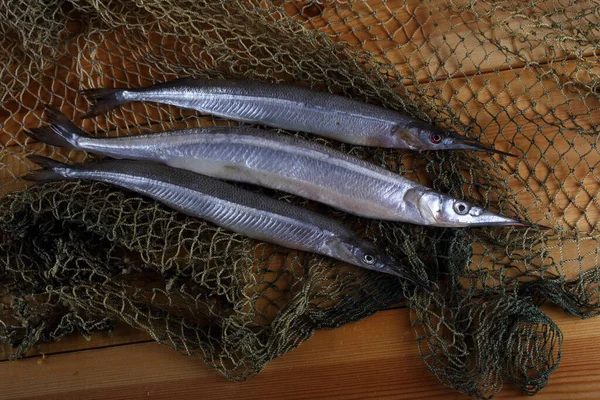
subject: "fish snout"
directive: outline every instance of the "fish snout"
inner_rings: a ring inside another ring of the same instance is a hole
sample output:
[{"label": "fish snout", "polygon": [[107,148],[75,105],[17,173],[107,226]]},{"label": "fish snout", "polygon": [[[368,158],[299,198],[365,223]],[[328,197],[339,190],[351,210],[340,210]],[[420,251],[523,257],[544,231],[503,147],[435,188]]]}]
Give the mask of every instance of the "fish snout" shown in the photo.
[{"label": "fish snout", "polygon": [[504,216],[487,211],[485,211],[480,215],[481,221],[480,225],[493,226],[506,226],[525,227],[532,228],[540,230],[549,230],[553,228],[542,225],[527,222],[517,219]]},{"label": "fish snout", "polygon": [[410,283],[416,286],[424,289],[429,292],[433,291],[429,285],[429,284],[425,282],[408,269],[398,265],[399,264],[393,261],[393,260],[384,264],[380,268],[381,272],[396,276],[401,279]]},{"label": "fish snout", "polygon": [[490,147],[486,146],[480,142],[474,139],[464,138],[454,138],[454,141],[450,148],[461,149],[486,152],[506,156],[521,158],[518,155],[506,152]]}]

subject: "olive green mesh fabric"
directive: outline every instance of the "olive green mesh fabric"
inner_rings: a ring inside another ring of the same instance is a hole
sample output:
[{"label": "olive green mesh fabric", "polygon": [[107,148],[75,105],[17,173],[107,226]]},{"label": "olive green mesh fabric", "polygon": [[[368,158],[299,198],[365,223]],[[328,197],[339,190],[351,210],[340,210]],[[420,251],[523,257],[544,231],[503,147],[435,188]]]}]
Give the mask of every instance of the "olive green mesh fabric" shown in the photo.
[{"label": "olive green mesh fabric", "polygon": [[[152,0],[121,1],[1,0],[0,155],[0,269],[3,299],[0,317],[0,338],[14,346],[17,358],[33,346],[75,332],[87,335],[111,328],[118,320],[147,331],[152,337],[184,354],[199,357],[235,381],[255,375],[271,360],[297,346],[319,328],[331,328],[359,319],[406,299],[422,359],[442,383],[474,397],[491,398],[509,381],[529,395],[542,389],[560,362],[562,332],[538,307],[547,301],[582,319],[599,314],[598,228],[600,173],[598,143],[600,65],[597,59],[599,8],[593,3],[556,0],[526,2],[369,0],[332,2],[279,0],[202,1]],[[141,86],[185,76],[256,79],[272,82],[285,82],[330,91],[401,111],[522,156],[518,159],[461,152],[425,153],[352,147],[301,133],[287,132],[342,149],[444,192],[470,200],[492,210],[553,227],[549,233],[520,228],[441,229],[365,220],[281,193],[265,192],[328,214],[359,231],[434,283],[435,293],[411,292],[394,279],[327,259],[256,242],[202,221],[182,216],[144,198],[100,184],[76,182],[28,186],[19,178],[32,168],[25,155],[37,153],[76,163],[91,156],[26,140],[23,129],[42,125],[44,103],[58,107],[81,126],[97,136],[127,135],[203,125],[232,123],[173,107],[144,103],[127,105],[109,115],[84,122],[78,119],[88,106],[78,90],[93,87]]]}]

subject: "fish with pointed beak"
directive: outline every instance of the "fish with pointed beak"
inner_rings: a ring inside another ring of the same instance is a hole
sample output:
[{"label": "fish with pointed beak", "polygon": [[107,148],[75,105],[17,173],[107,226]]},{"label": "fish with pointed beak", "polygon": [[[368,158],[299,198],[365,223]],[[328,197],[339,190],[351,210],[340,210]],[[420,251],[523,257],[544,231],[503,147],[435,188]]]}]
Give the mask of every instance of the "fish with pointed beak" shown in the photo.
[{"label": "fish with pointed beak", "polygon": [[431,289],[408,269],[377,248],[373,244],[332,219],[303,208],[231,185],[216,179],[183,170],[149,162],[126,160],[107,160],[81,165],[67,165],[45,157],[30,155],[29,160],[43,167],[25,176],[24,179],[36,182],[47,182],[69,180],[87,180],[107,183],[151,198],[171,208],[188,215],[206,220],[224,228],[251,238],[289,248],[327,256],[363,268],[396,276],[431,291]]},{"label": "fish with pointed beak", "polygon": [[288,130],[312,133],[346,143],[365,146],[406,149],[418,151],[431,150],[465,150],[482,151],[510,156],[514,155],[487,147],[477,141],[460,136],[415,119],[404,113],[365,103],[342,96],[284,84],[275,84],[246,80],[213,80],[184,78],[143,88],[89,89],[80,92],[94,103],[84,118],[100,115],[120,105],[137,101],[162,103],[195,110],[199,112],[246,123],[255,123]]},{"label": "fish with pointed beak", "polygon": [[326,204],[350,213],[364,217],[430,226],[451,227],[494,226],[531,226],[518,220],[491,212],[468,202],[441,193],[364,160],[311,141],[244,126],[196,128],[129,137],[111,138],[95,138],[88,135],[57,109],[48,106],[46,116],[51,125],[25,131],[28,135],[41,142],[57,146],[86,151],[119,159],[129,159],[154,162],[226,180],[249,183],[287,192]]}]

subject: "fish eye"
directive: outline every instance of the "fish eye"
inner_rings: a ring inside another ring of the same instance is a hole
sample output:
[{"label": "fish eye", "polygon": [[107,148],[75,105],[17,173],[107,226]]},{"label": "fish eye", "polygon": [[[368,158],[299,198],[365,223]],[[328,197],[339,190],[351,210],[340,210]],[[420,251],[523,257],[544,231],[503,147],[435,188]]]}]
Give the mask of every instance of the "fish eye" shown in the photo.
[{"label": "fish eye", "polygon": [[375,258],[373,255],[369,254],[365,254],[363,258],[363,260],[366,264],[371,265],[375,263]]},{"label": "fish eye", "polygon": [[443,138],[441,134],[437,133],[432,133],[430,136],[430,141],[435,144],[437,144],[441,143]]},{"label": "fish eye", "polygon": [[454,208],[453,206],[455,212],[460,215],[464,215],[468,213],[471,207],[467,204],[463,202],[459,201],[457,201],[456,203],[455,201]]}]

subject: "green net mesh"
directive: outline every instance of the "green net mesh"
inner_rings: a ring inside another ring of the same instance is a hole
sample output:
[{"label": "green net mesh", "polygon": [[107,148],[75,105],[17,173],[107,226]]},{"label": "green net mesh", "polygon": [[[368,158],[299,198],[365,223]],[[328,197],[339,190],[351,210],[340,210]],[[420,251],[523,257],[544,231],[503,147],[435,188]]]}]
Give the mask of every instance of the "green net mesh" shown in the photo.
[{"label": "green net mesh", "polygon": [[[76,332],[88,335],[121,321],[147,331],[153,338],[187,355],[197,356],[236,381],[255,375],[271,360],[295,347],[320,328],[332,328],[364,317],[406,299],[423,361],[442,383],[474,397],[492,398],[508,380],[529,395],[543,388],[560,361],[562,332],[538,307],[548,301],[569,313],[584,318],[598,315],[600,271],[598,267],[600,162],[596,126],[600,120],[598,48],[600,5],[564,0],[526,2],[410,0],[310,1],[278,0],[201,1],[155,0],[119,1],[0,1],[1,56],[0,151],[0,270],[3,297],[0,312],[0,339],[13,345],[16,358],[33,346]],[[199,220],[187,218],[146,199],[104,185],[76,182],[27,187],[20,177],[32,169],[25,155],[37,153],[77,163],[92,156],[32,142],[22,129],[43,125],[43,104],[57,106],[83,128],[100,136],[128,135],[204,125],[232,123],[174,107],[145,103],[130,104],[105,117],[79,121],[88,104],[77,91],[91,87],[143,86],[184,76],[254,79],[295,84],[333,92],[392,108],[481,140],[485,144],[524,155],[516,160],[460,152],[422,153],[354,147],[299,133],[286,132],[331,145],[440,190],[503,213],[554,227],[550,235],[526,229],[442,229],[366,220],[266,189],[268,194],[329,214],[360,231],[422,275],[437,282],[435,294],[405,292],[395,279],[338,262],[253,241]]]}]

